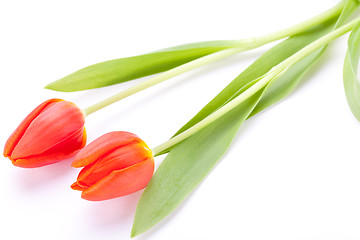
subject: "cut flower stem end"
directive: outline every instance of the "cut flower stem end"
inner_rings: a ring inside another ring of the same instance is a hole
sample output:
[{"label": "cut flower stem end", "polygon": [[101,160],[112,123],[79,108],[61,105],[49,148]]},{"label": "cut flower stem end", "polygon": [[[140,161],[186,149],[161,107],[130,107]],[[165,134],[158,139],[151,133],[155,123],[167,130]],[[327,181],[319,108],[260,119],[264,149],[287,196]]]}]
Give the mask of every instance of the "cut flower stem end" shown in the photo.
[{"label": "cut flower stem end", "polygon": [[230,40],[220,41],[228,48],[199,58],[169,70],[125,90],[87,108],[83,110],[86,116],[87,116],[109,105],[136,93],[158,84],[168,79],[215,61],[228,57],[237,53],[257,48],[264,45],[293,35],[307,30],[340,14],[345,4],[344,0],[332,8],[310,19],[286,29],[272,33],[263,36],[240,40]]},{"label": "cut flower stem end", "polygon": [[310,44],[308,45],[273,68],[266,74],[260,78],[260,80],[248,89],[225,105],[202,120],[192,127],[186,130],[178,135],[152,149],[154,154],[156,155],[166,150],[184,140],[210,124],[227,113],[252,96],[269,83],[270,81],[284,73],[286,70],[288,68],[314,51],[327,44],[333,40],[350,31],[356,24],[360,22],[360,17],[331,32]]}]

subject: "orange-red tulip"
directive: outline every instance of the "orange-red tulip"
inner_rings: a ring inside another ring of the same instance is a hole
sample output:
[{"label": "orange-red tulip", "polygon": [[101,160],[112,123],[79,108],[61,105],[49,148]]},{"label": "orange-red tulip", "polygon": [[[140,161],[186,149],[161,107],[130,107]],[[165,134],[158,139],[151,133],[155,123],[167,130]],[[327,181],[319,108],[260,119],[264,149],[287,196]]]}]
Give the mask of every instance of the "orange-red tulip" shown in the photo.
[{"label": "orange-red tulip", "polygon": [[96,201],[105,200],[119,197],[133,193],[142,189],[147,185],[153,175],[154,167],[154,160],[152,152],[143,140],[131,133],[120,131],[108,133],[100,137],[78,152],[72,164],[75,167],[84,167],[79,174],[76,182],[71,187],[75,190],[83,191],[81,197],[87,200]]},{"label": "orange-red tulip", "polygon": [[4,152],[4,156],[9,158],[15,166],[30,168],[38,167],[54,163],[73,156],[77,151],[85,146],[86,142],[86,134],[84,126],[85,120],[82,111],[73,103],[59,99],[51,99],[42,103],[29,114],[21,123],[8,139],[5,145]]}]

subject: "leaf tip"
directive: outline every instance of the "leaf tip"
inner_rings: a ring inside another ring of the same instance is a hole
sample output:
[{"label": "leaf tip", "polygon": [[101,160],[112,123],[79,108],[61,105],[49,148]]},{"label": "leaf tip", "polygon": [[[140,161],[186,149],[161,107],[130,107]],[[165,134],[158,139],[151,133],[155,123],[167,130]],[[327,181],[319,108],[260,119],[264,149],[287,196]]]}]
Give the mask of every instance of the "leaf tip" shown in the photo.
[{"label": "leaf tip", "polygon": [[140,225],[139,223],[134,221],[131,232],[130,237],[132,239],[142,234],[148,230],[149,228],[144,227],[141,223]]},{"label": "leaf tip", "polygon": [[62,88],[58,86],[57,81],[53,81],[55,82],[52,82],[46,85],[44,88],[47,89],[55,91],[63,91],[60,89]]},{"label": "leaf tip", "polygon": [[53,82],[52,82],[48,84],[43,88],[46,89],[47,89],[60,92],[68,92],[77,91],[75,90],[74,90],[72,86],[69,86],[65,84],[63,84],[58,80]]},{"label": "leaf tip", "polygon": [[131,232],[130,237],[131,239],[137,236],[139,234],[135,233],[134,228],[134,226]]},{"label": "leaf tip", "polygon": [[45,86],[44,85],[44,89],[55,90],[52,86],[52,83],[48,84]]}]

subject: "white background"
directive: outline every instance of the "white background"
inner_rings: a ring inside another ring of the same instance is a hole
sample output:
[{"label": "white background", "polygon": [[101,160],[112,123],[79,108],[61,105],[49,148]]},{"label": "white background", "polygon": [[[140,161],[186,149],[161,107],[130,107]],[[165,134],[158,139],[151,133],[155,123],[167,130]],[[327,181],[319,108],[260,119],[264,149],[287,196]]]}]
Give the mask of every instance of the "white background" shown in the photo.
[{"label": "white background", "polygon": [[[292,95],[248,121],[243,125],[230,150],[205,180],[168,218],[136,239],[243,239],[247,240],[266,239],[360,239],[360,124],[352,115],[347,105],[342,83],[342,69],[347,37],[343,36],[334,42],[322,57],[306,75],[304,80]],[[174,45],[205,40],[240,39],[272,32],[292,25],[324,11],[336,4],[337,0],[315,0],[292,1],[283,0],[261,1],[224,0],[220,1],[62,1],[1,1],[0,6],[1,37],[0,51],[1,107],[0,142],[1,146],[23,118],[37,105],[48,98],[59,97],[76,103],[83,108],[143,80],[138,80],[115,86],[83,92],[61,93],[43,89],[45,85],[83,67],[102,61],[145,53]],[[129,239],[135,208],[141,192],[122,198],[100,202],[90,202],[80,198],[80,192],[69,189],[79,171],[70,167],[70,160],[38,169],[23,169],[15,167],[3,156],[0,162],[0,239],[74,240]],[[136,133],[153,147],[166,140],[243,70],[272,45],[242,53],[175,78],[115,104],[88,117],[86,124],[89,142],[111,130],[124,130]],[[155,163],[160,164],[164,157],[157,157]]]}]

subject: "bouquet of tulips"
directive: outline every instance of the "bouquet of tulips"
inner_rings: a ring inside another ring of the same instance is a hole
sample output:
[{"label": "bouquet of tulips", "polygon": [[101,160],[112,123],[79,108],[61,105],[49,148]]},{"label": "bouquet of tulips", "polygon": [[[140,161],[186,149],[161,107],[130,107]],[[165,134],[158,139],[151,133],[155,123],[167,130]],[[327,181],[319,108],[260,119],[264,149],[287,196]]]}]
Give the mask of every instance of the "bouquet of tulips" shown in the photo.
[{"label": "bouquet of tulips", "polygon": [[[351,16],[360,5],[358,0],[344,0],[334,7],[312,18],[294,26],[271,34],[247,39],[198,42],[164,49],[142,55],[112,60],[88,66],[47,85],[47,89],[65,92],[79,91],[113,85],[151,75],[155,76],[85,109],[81,109],[71,102],[60,99],[51,99],[42,103],[27,116],[8,139],[4,148],[4,156],[10,159],[14,166],[26,168],[34,168],[56,163],[65,159],[72,158],[72,167],[83,168],[70,188],[80,191],[83,199],[94,201],[100,201],[124,196],[145,188],[138,204],[131,236],[136,236],[148,230],[172,212],[194,189],[211,170],[227,151],[243,122],[291,93],[307,71],[321,56],[330,42],[346,33],[351,31],[348,43],[348,52],[345,57],[344,68],[344,84],[345,92],[351,111],[360,122],[360,84],[356,74],[360,53],[360,17]],[[122,131],[109,132],[86,145],[85,118],[103,108],[118,101],[171,78],[204,65],[282,39],[284,39],[261,56],[226,87],[167,141],[151,149],[143,140],[133,133]],[[167,154],[165,159],[154,173],[154,158],[163,154]]]}]

